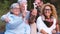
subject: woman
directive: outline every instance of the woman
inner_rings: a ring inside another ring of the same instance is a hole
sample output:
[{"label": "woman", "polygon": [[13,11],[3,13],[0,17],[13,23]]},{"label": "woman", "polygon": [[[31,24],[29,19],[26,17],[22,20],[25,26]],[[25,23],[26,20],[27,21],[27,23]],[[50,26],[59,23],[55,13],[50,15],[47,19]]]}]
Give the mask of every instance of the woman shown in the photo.
[{"label": "woman", "polygon": [[[30,28],[27,27],[30,27],[26,25],[23,18],[22,17],[21,15],[20,17],[20,8],[18,3],[13,3],[10,8],[11,8],[11,9],[10,13],[8,13],[2,16],[1,19],[6,22],[6,30],[4,34],[30,34]],[[27,33],[27,31],[28,31],[28,32]]]},{"label": "woman", "polygon": [[37,29],[35,21],[36,21],[37,11],[36,9],[32,9],[30,13],[29,24],[30,24],[31,34],[37,34]]},{"label": "woman", "polygon": [[44,4],[41,9],[41,11],[42,15],[38,17],[37,22],[37,27],[40,33],[41,34],[56,34],[56,32],[59,32],[59,26],[57,22],[57,15],[56,8],[54,7],[55,6],[49,3],[46,4]]}]

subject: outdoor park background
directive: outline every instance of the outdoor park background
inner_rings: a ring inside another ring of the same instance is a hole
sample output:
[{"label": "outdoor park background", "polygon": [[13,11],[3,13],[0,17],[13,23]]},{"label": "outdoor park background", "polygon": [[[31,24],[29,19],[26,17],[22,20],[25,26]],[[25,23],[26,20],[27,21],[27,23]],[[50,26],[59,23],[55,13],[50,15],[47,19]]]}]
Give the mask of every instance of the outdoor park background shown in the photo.
[{"label": "outdoor park background", "polygon": [[[2,15],[7,13],[9,10],[10,6],[12,3],[16,3],[18,1],[16,0],[0,0],[0,19]],[[44,3],[48,3],[47,2],[54,4],[56,8],[58,16],[58,21],[60,26],[60,0],[43,0]],[[29,10],[34,7],[32,5],[34,1],[34,0],[27,0],[28,2],[28,10]],[[5,29],[5,23],[1,21],[0,22],[0,32],[4,31]]]}]

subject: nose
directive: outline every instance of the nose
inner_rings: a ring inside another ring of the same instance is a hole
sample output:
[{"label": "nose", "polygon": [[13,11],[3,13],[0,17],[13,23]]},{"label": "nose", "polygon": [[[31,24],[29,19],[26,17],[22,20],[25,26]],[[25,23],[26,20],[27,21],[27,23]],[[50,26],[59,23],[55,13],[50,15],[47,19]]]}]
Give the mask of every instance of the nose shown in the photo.
[{"label": "nose", "polygon": [[47,13],[49,13],[49,11],[44,12]]},{"label": "nose", "polygon": [[22,7],[25,8],[24,4]]}]

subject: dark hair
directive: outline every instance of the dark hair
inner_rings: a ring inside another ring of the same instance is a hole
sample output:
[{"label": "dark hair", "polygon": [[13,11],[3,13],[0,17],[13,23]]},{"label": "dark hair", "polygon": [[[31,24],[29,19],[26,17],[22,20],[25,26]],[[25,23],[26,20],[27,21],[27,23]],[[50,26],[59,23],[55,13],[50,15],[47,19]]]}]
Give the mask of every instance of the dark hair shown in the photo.
[{"label": "dark hair", "polygon": [[36,18],[36,16],[31,14],[34,9],[31,9],[30,14],[29,20],[29,24],[33,24],[35,22]]},{"label": "dark hair", "polygon": [[13,12],[10,12],[10,14],[13,14]]}]

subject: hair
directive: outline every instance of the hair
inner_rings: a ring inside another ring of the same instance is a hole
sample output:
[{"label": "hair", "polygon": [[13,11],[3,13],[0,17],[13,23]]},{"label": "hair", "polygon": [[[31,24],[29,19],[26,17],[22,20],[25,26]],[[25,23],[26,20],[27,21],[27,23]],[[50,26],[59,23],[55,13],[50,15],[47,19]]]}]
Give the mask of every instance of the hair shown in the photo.
[{"label": "hair", "polygon": [[19,0],[16,2],[20,5],[24,2],[28,3],[27,2],[27,0]]},{"label": "hair", "polygon": [[10,7],[10,9],[15,8],[17,8],[15,7],[20,4],[17,3],[13,3]]},{"label": "hair", "polygon": [[41,9],[41,12],[43,16],[44,14],[44,10],[46,6],[49,6],[50,7],[52,12],[51,15],[55,18],[57,19],[57,14],[56,9],[54,5],[49,3],[47,3],[43,5]]},{"label": "hair", "polygon": [[29,24],[31,24],[35,23],[36,19],[36,16],[31,14],[32,13],[34,9],[31,9],[30,14],[29,20]]}]

